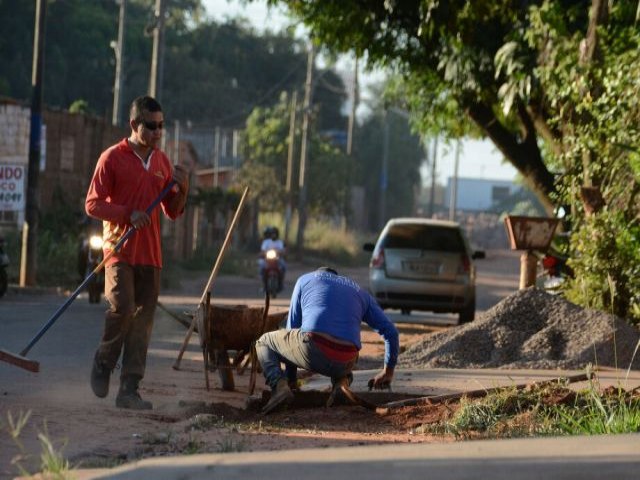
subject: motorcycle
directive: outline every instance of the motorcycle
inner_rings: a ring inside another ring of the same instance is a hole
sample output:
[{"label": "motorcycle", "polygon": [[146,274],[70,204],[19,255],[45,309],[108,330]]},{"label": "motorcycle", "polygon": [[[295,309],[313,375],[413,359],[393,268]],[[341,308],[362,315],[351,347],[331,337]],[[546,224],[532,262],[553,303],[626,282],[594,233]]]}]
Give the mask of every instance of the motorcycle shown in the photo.
[{"label": "motorcycle", "polygon": [[[103,241],[102,234],[97,232],[93,232],[81,241],[79,260],[79,272],[83,280],[103,261]],[[90,303],[99,303],[104,289],[104,271],[100,270],[86,286]]]},{"label": "motorcycle", "polygon": [[567,277],[573,277],[573,271],[567,263],[567,258],[556,252],[550,251],[543,255],[540,260],[541,268],[541,272],[538,277],[538,287],[542,288],[551,294],[558,295],[562,293],[562,286]]},{"label": "motorcycle", "polygon": [[282,289],[282,278],[283,274],[280,263],[280,255],[276,249],[271,249],[266,251],[265,256],[265,262],[263,276],[263,287],[265,292],[269,294],[270,297],[275,298]]},{"label": "motorcycle", "polygon": [[4,245],[5,241],[4,238],[0,237],[0,297],[2,297],[6,292],[8,288],[8,278],[7,269],[10,263],[8,255],[4,252]]}]

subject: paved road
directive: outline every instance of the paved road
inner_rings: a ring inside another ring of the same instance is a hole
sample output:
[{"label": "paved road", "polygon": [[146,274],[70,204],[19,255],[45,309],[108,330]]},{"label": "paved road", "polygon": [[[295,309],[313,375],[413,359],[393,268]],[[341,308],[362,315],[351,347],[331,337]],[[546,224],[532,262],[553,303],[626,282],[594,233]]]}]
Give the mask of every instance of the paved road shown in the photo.
[{"label": "paved road", "polygon": [[[488,258],[475,261],[477,272],[477,312],[481,313],[489,309],[518,289],[520,261],[518,252],[504,250],[486,251]],[[215,302],[261,304],[263,300],[257,279],[252,278],[225,276],[223,281],[215,280],[213,284],[212,293]],[[193,309],[199,302],[208,279],[208,274],[199,273],[181,280],[182,288],[173,292],[163,292],[160,301],[180,305],[181,301],[185,310]],[[429,324],[438,326],[457,325],[458,316],[453,314],[436,314],[429,312],[414,311],[409,315],[402,315],[399,310],[389,310],[385,312],[395,323],[408,323]],[[294,283],[298,276],[320,265],[302,265],[293,262],[289,264],[284,290],[278,298],[272,301],[272,305],[287,308]],[[339,272],[352,278],[365,288],[368,286],[368,267],[341,268]]]}]

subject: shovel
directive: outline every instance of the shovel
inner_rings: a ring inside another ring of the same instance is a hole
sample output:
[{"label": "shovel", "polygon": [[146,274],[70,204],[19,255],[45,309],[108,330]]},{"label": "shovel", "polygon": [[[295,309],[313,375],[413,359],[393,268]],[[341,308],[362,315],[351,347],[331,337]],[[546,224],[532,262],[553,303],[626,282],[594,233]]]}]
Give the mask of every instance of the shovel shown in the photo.
[{"label": "shovel", "polygon": [[[84,280],[64,303],[43,326],[24,349],[18,354],[16,354],[0,349],[0,360],[14,365],[29,371],[35,372],[39,372],[39,362],[25,358],[30,350],[56,321],[92,279],[99,273],[106,263],[114,254],[120,250],[125,241],[131,237],[137,230],[134,228],[130,228],[123,234],[109,254],[94,269]],[[161,192],[146,210],[147,215],[150,215],[153,210],[164,198],[176,183],[173,179]]]}]

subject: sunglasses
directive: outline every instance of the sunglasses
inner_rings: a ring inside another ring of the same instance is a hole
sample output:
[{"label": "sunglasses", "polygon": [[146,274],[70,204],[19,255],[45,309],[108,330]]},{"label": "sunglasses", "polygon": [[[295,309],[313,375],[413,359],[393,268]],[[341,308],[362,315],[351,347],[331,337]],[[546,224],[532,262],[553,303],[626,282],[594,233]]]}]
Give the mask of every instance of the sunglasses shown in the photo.
[{"label": "sunglasses", "polygon": [[154,131],[158,129],[163,129],[164,127],[164,123],[163,121],[159,122],[151,121],[142,121],[142,122],[146,129],[151,130],[149,131]]}]

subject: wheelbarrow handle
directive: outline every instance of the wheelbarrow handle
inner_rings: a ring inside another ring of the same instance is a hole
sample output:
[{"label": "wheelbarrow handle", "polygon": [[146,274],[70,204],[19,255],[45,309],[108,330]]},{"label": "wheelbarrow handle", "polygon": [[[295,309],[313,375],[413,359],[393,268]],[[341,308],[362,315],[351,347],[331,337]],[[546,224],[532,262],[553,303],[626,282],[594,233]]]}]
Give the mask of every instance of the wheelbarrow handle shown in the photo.
[{"label": "wheelbarrow handle", "polygon": [[[133,235],[137,230],[134,228],[129,228],[121,237],[111,251],[94,269],[84,280],[43,326],[24,349],[19,354],[24,357],[55,322],[87,285],[102,269],[106,263],[114,254],[120,250],[125,241]],[[155,208],[166,196],[176,183],[176,180],[171,180],[152,203],[148,207],[145,212],[150,215]]]}]

